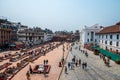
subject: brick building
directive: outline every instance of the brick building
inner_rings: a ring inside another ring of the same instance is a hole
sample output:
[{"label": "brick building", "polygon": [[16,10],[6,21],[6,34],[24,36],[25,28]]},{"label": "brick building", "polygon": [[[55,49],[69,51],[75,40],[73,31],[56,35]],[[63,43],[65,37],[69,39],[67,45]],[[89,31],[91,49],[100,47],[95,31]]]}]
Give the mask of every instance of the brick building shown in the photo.
[{"label": "brick building", "polygon": [[12,29],[10,28],[8,24],[0,23],[0,47],[8,48],[7,47],[8,45],[11,41],[11,35]]}]

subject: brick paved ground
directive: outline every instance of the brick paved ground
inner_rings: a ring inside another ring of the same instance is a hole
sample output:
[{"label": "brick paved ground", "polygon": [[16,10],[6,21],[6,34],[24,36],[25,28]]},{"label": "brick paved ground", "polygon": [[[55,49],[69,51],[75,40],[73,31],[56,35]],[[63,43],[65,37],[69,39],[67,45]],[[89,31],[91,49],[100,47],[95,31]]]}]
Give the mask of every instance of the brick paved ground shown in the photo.
[{"label": "brick paved ground", "polygon": [[75,45],[74,47],[73,45],[73,50],[71,53],[70,51],[66,62],[66,67],[67,65],[67,63],[70,62],[74,55],[79,59],[80,58],[82,62],[84,61],[88,63],[88,66],[86,70],[84,70],[83,71],[82,66],[78,67],[75,67],[74,70],[69,70],[68,68],[68,74],[65,74],[64,70],[64,68],[60,77],[60,80],[120,80],[120,65],[118,65],[112,61],[110,61],[110,66],[112,67],[107,67],[104,63],[102,59],[100,59],[100,57],[93,54],[93,52],[87,50],[89,55],[87,59],[86,56],[77,49],[74,48],[79,45]]},{"label": "brick paved ground", "polygon": [[[27,80],[26,77],[26,73],[29,69],[29,65],[33,66],[32,67],[32,68],[36,65],[43,64],[43,60],[46,59],[50,60],[49,61],[48,65],[49,63],[51,65],[51,69],[49,74],[47,76],[49,77],[44,77],[44,75],[42,74],[31,74],[30,78],[32,79],[30,80],[58,80],[60,73],[62,69],[62,67],[58,67],[58,64],[61,59],[63,55],[63,51],[61,50],[63,50],[63,46],[62,45],[52,51],[50,51],[50,52],[45,55],[47,56],[42,56],[38,59],[32,63],[28,63],[30,64],[24,68],[17,74],[15,76],[12,80]],[[64,56],[66,57],[68,52],[66,49]],[[66,45],[68,43],[65,43],[65,47]]]}]

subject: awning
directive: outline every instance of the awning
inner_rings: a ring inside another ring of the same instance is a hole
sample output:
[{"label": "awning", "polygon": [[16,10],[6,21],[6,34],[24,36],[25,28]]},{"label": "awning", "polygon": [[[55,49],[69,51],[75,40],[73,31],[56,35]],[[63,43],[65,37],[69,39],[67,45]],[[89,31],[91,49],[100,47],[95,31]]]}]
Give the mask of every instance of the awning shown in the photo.
[{"label": "awning", "polygon": [[14,42],[16,46],[17,45],[23,45],[25,43],[21,42]]},{"label": "awning", "polygon": [[92,49],[95,50],[99,50],[99,47],[97,46],[92,46]]},{"label": "awning", "polygon": [[116,61],[116,60],[120,60],[120,55],[110,52],[101,48],[99,50],[101,54],[103,54],[108,57],[111,57],[111,60]]}]

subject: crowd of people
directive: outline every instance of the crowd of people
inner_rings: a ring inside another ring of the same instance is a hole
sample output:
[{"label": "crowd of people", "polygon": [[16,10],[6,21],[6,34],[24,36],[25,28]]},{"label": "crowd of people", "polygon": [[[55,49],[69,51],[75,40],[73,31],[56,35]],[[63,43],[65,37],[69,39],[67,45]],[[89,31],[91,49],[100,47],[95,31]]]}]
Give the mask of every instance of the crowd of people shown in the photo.
[{"label": "crowd of people", "polygon": [[109,67],[110,67],[110,57],[105,57],[105,55],[101,54],[99,54],[100,58],[103,59],[104,64]]},{"label": "crowd of people", "polygon": [[65,71],[66,75],[67,73],[68,68],[70,70],[74,70],[75,67],[81,67],[81,65],[83,70],[87,69],[87,62],[82,62],[80,58],[79,59],[75,57],[77,56],[74,56],[71,61],[72,62],[68,62],[67,65],[66,67],[65,65]]},{"label": "crowd of people", "polygon": [[[71,60],[72,60],[67,63],[67,66],[65,66],[65,74],[67,74],[67,72],[68,70],[74,70],[75,67],[82,67],[83,70],[86,70],[87,69],[87,62],[86,61],[82,61],[80,58],[76,57],[75,54]],[[80,45],[79,47],[77,46],[74,48],[75,50],[78,49],[80,52],[86,56],[86,58],[88,58],[88,53],[87,50],[81,49]],[[73,47],[70,48],[70,50],[72,53]],[[75,43],[72,43],[71,46],[74,46],[75,45]],[[77,44],[77,43],[76,43]]]},{"label": "crowd of people", "polygon": [[[76,56],[73,56],[73,57],[72,59],[71,62],[69,62],[67,63],[67,66],[65,66],[65,73],[67,73],[67,71],[68,69],[71,70],[74,69],[74,67],[80,67],[81,66],[83,70],[86,70],[88,65],[87,62],[84,61],[82,62],[80,58],[76,58]],[[76,50],[78,49],[80,51],[80,53],[84,54],[87,59],[89,55],[88,55],[88,51],[82,48],[81,48],[81,46],[75,46],[75,47],[71,47],[71,49],[70,49],[71,52],[73,49],[74,48]],[[110,67],[110,57],[105,57],[105,55],[102,54],[99,54],[100,58],[103,59],[103,61],[105,63],[106,66]],[[72,43],[72,45],[71,46],[73,46],[78,43]],[[69,68],[67,69],[67,68]],[[74,55],[74,54],[73,54]]]}]

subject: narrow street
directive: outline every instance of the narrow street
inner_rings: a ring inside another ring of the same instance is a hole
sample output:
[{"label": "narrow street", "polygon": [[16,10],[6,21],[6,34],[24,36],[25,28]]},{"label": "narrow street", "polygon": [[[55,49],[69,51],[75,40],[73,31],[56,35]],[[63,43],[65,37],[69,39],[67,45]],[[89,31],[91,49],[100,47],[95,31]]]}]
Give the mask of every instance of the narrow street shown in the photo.
[{"label": "narrow street", "polygon": [[[65,67],[66,66],[68,65],[68,62],[71,62],[73,57],[76,56],[76,59],[81,59],[81,65],[83,62],[87,62],[88,66],[87,65],[87,69],[83,70],[82,67],[83,66],[77,66],[77,67],[75,66],[73,70],[69,69],[67,69],[68,74],[65,74],[64,70],[64,68],[62,73],[60,79],[61,80],[120,80],[120,74],[119,74],[120,72],[119,67],[120,69],[120,65],[118,65],[112,61],[110,61],[110,67],[107,67],[104,63],[102,59],[100,59],[100,57],[93,54],[93,52],[87,50],[88,54],[88,59],[85,55],[85,54],[80,52],[78,48],[76,49],[74,48],[78,47],[78,45],[74,45],[76,46],[73,46],[73,50],[70,52],[69,53],[66,63]],[[84,50],[86,51],[85,48]]]}]

